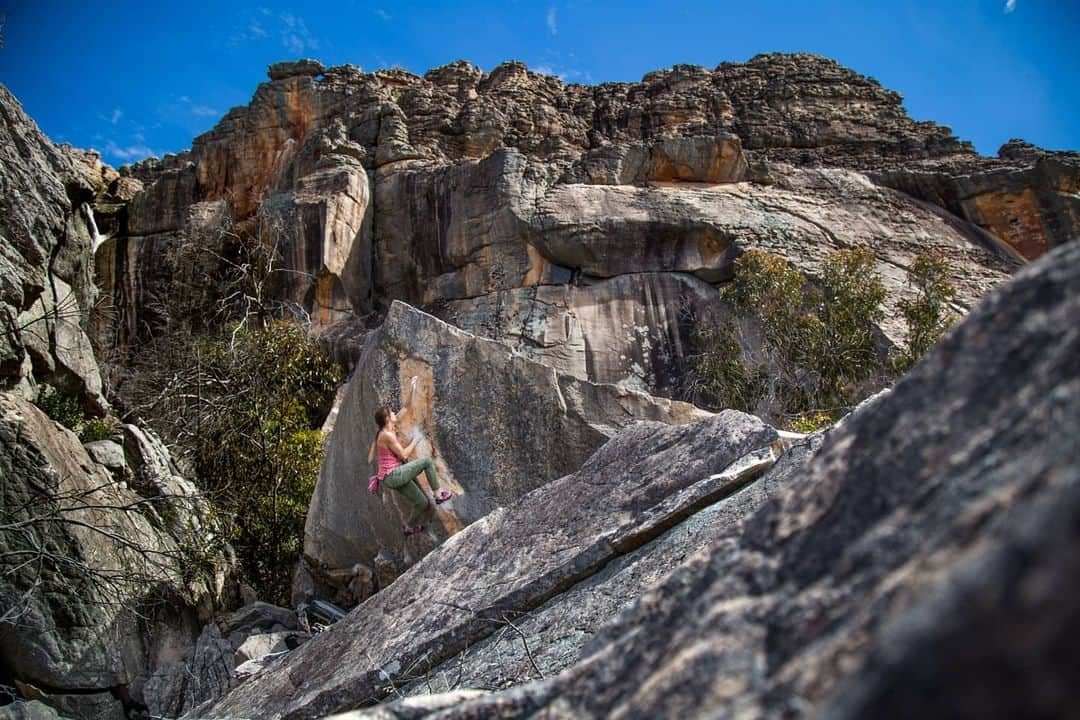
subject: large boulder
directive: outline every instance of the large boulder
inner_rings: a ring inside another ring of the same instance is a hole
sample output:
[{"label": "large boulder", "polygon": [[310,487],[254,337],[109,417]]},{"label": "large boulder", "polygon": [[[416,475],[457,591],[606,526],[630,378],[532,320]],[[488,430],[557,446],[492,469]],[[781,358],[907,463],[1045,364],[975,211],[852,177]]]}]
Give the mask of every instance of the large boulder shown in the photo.
[{"label": "large boulder", "polygon": [[[231,592],[231,560],[219,556],[210,574],[192,573],[184,548],[191,527],[201,527],[199,538],[207,541],[209,528],[198,515],[201,504],[187,480],[171,474],[160,476],[147,469],[146,455],[168,458],[158,439],[142,434],[142,445],[122,453],[123,465],[111,468],[94,460],[74,434],[50,420],[37,407],[10,393],[0,393],[0,476],[4,477],[0,545],[6,568],[0,579],[0,599],[5,609],[0,624],[0,662],[16,681],[47,688],[52,698],[83,707],[95,691],[107,708],[125,708],[115,697],[120,692],[134,708],[147,705],[142,690],[148,678],[195,640],[201,622],[227,602]],[[166,499],[153,481],[173,483]],[[116,466],[116,453],[109,451],[107,461]]]},{"label": "large boulder", "polygon": [[645,421],[626,428],[595,453],[577,472],[550,483],[473,523],[332,627],[235,690],[211,708],[198,710],[199,717],[311,718],[373,702],[514,621],[557,594],[596,574],[615,560],[642,547],[694,513],[726,497],[767,470],[782,449],[778,433],[754,417],[730,410],[695,423],[677,426]]},{"label": "large boulder", "polygon": [[[435,543],[501,506],[513,506],[530,491],[575,469],[622,426],[641,420],[686,423],[709,415],[691,405],[662,399],[610,385],[597,385],[559,372],[513,351],[513,347],[469,334],[405,304],[395,302],[382,327],[367,338],[363,354],[345,390],[307,518],[304,555],[314,574],[346,586],[359,573],[348,570],[360,563],[366,576],[380,552],[402,570],[434,547]],[[422,436],[417,454],[434,456],[441,485],[456,494],[452,503],[440,507],[431,534],[408,539],[400,532],[408,505],[389,489],[370,495],[366,480],[374,470],[367,457],[375,436],[374,411],[385,404],[406,409],[399,423],[403,433]]]},{"label": "large boulder", "polygon": [[[1080,630],[1080,543],[1076,521],[1080,510],[1080,353],[1080,246],[1075,243],[1053,252],[993,294],[894,388],[845,421],[771,499],[735,533],[696,553],[595,635],[574,666],[558,675],[462,703],[437,717],[716,717],[1066,717],[1075,710],[1077,653],[1073,639]],[[282,715],[292,707],[282,698]]]}]

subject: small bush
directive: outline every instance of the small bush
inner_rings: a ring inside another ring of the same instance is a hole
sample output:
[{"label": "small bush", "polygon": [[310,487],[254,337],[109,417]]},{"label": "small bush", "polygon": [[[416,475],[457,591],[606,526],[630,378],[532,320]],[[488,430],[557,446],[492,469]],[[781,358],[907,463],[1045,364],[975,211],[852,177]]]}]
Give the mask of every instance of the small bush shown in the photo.
[{"label": "small bush", "polygon": [[105,418],[92,418],[85,421],[77,432],[81,442],[88,443],[108,439],[112,434],[114,430],[114,423]]},{"label": "small bush", "polygon": [[63,393],[51,386],[45,385],[40,390],[35,404],[51,419],[71,430],[77,432],[85,420],[85,415],[77,398]]},{"label": "small bush", "polygon": [[77,398],[63,393],[52,386],[45,385],[39,392],[36,404],[48,417],[76,433],[82,443],[87,443],[109,438],[115,428],[116,422],[115,418],[87,418]]},{"label": "small bush", "polygon": [[820,287],[811,283],[783,258],[758,250],[746,251],[735,263],[734,282],[723,292],[736,309],[757,319],[761,326],[768,366],[774,368],[775,376],[767,377],[763,369],[746,367],[731,323],[699,333],[706,341],[694,373],[713,407],[754,408],[764,401],[773,413],[783,416],[794,415],[800,425],[828,423],[856,398],[864,384],[879,373],[883,365],[878,344],[876,322],[883,317],[884,286],[875,271],[874,255],[864,248],[835,252],[824,264]]},{"label": "small bush", "polygon": [[899,307],[908,325],[907,348],[898,355],[897,366],[900,371],[906,371],[928,350],[936,344],[956,320],[948,305],[956,296],[956,291],[949,278],[949,270],[946,260],[940,253],[925,252],[916,257],[908,272],[908,282],[916,291],[916,297],[900,300]]},{"label": "small bush", "polygon": [[735,336],[735,325],[729,321],[720,327],[700,329],[695,339],[696,345],[708,349],[701,356],[695,370],[695,399],[712,407],[731,408],[747,412],[753,411],[764,390],[764,372],[748,365],[743,359],[742,350]]},{"label": "small bush", "polygon": [[807,434],[820,430],[832,424],[836,419],[831,414],[819,411],[813,412],[800,413],[789,418],[785,424],[786,429],[796,432]]}]

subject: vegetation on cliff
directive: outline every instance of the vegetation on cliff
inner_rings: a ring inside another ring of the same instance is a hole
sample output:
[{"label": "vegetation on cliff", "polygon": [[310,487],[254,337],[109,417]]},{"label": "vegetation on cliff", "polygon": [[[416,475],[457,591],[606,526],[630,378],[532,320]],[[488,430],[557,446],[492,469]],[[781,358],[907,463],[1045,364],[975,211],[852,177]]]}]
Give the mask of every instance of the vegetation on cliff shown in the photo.
[{"label": "vegetation on cliff", "polygon": [[[873,253],[862,247],[840,250],[826,259],[818,283],[812,282],[783,258],[760,250],[748,250],[735,263],[734,281],[720,292],[735,310],[749,321],[747,328],[731,320],[699,330],[696,339],[701,349],[689,385],[697,401],[712,408],[732,408],[762,413],[791,428],[805,432],[832,422],[878,387],[891,383],[940,339],[953,320],[947,303],[955,296],[947,265],[939,254],[921,253],[909,269],[909,281],[916,293],[898,304],[909,326],[905,347],[890,352],[877,327],[884,316],[885,285],[875,270]],[[753,343],[750,336],[757,334],[759,342]]]}]

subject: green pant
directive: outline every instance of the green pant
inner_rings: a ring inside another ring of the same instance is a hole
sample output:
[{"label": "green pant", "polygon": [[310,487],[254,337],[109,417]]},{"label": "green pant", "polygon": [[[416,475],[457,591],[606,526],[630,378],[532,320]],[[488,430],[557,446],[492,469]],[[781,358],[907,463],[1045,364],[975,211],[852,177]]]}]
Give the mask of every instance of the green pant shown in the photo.
[{"label": "green pant", "polygon": [[415,480],[422,471],[426,474],[431,489],[437,493],[439,486],[438,479],[433,460],[429,457],[412,461],[398,467],[387,473],[382,482],[388,487],[396,490],[406,497],[413,507],[407,522],[407,526],[413,526],[431,510],[433,506]]}]

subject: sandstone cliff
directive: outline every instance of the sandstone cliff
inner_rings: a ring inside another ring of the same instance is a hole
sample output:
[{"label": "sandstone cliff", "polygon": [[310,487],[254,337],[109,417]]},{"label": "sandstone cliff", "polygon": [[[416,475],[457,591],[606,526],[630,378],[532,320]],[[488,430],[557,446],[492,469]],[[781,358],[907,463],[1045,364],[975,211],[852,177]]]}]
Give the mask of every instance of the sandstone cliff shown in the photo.
[{"label": "sandstone cliff", "polygon": [[[379,317],[398,298],[471,331],[516,345],[519,350],[583,379],[673,396],[687,364],[688,343],[694,324],[726,313],[712,287],[729,279],[733,258],[749,247],[782,252],[812,277],[829,251],[858,244],[872,247],[887,285],[890,311],[907,290],[904,270],[920,249],[944,251],[959,289],[958,309],[966,309],[1016,266],[1075,235],[1077,156],[1004,148],[1000,159],[981,158],[945,128],[908,119],[898,94],[823,57],[771,54],[714,68],[680,66],[646,75],[640,82],[573,86],[509,62],[487,73],[461,61],[418,76],[401,70],[364,73],[352,66],[326,68],[314,61],[275,64],[249,105],[233,109],[187,152],[123,169],[124,180],[144,186],[120,211],[112,204],[115,229],[97,256],[98,278],[115,311],[95,326],[102,343],[126,345],[165,327],[164,311],[184,305],[191,284],[176,281],[178,247],[204,248],[211,277],[216,256],[235,251],[235,237],[258,238],[282,256],[274,295],[322,328],[353,315]],[[896,312],[881,329],[895,341],[904,331]]]}]

